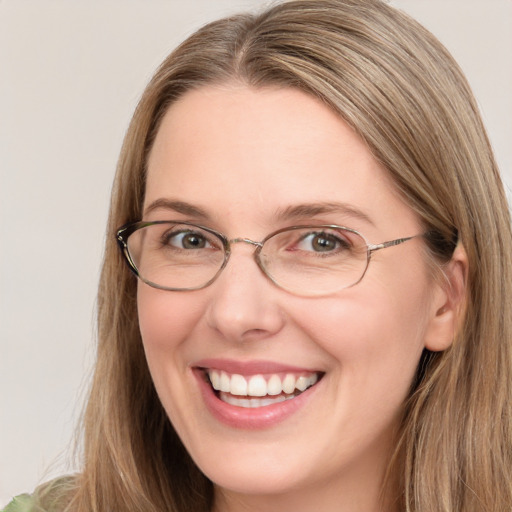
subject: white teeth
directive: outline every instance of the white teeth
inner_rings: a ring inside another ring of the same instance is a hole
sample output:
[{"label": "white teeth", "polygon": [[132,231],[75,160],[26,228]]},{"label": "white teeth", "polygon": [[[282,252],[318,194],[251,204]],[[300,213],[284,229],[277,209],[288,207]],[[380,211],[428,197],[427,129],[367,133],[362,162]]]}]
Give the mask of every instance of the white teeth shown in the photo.
[{"label": "white teeth", "polygon": [[213,388],[225,392],[230,392],[231,387],[230,384],[230,377],[224,372],[220,372],[220,377],[219,388]]},{"label": "white teeth", "polygon": [[[234,374],[230,375],[223,371],[215,370],[207,370],[212,388],[225,394],[235,395],[238,397],[242,397],[246,396],[253,397],[277,396],[283,393],[287,395],[293,395],[297,389],[300,393],[315,384],[318,380],[318,374],[314,373],[303,375],[286,374],[283,379],[279,374],[273,374],[266,378],[262,375],[254,375],[247,379],[243,376],[239,374]],[[269,404],[263,404],[264,400],[250,400],[251,404],[261,403],[258,405],[252,405],[250,406],[258,407]],[[233,397],[226,402],[233,403],[239,398]],[[272,403],[276,403],[276,398],[268,399]],[[285,399],[289,397],[281,397]],[[242,405],[246,407],[250,405]]]},{"label": "white teeth", "polygon": [[282,392],[282,385],[281,380],[278,375],[272,375],[269,380],[267,384],[267,391],[268,395],[272,395],[272,396],[281,394]]},{"label": "white teeth", "polygon": [[251,377],[248,384],[247,393],[249,396],[258,397],[262,397],[267,395],[267,383],[262,375],[256,375]]},{"label": "white teeth", "polygon": [[282,386],[283,392],[289,394],[294,392],[296,379],[295,378],[292,374],[287,374],[282,383]]},{"label": "white teeth", "polygon": [[211,372],[209,376],[210,376],[211,383],[213,388],[217,390],[220,390],[220,376],[218,372]]},{"label": "white teeth", "polygon": [[220,398],[225,402],[231,405],[246,408],[254,408],[263,407],[288,400],[294,398],[293,396],[288,396],[282,395],[270,398],[247,398],[237,397],[231,394],[221,393]]},{"label": "white teeth", "polygon": [[247,382],[243,376],[234,373],[231,377],[230,393],[236,395],[243,396],[247,396],[248,386]]},{"label": "white teeth", "polygon": [[296,382],[295,387],[301,391],[303,391],[307,388],[309,384],[309,380],[307,377],[301,376],[296,380]]}]

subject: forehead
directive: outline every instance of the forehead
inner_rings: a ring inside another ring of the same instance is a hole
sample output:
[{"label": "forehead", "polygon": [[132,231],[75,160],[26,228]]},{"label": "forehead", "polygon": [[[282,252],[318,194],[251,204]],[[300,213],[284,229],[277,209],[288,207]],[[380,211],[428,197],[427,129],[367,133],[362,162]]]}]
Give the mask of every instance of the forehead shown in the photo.
[{"label": "forehead", "polygon": [[411,215],[410,209],[400,199],[386,171],[374,158],[363,140],[335,113],[317,99],[298,90],[287,88],[268,88],[258,89],[232,84],[223,86],[208,86],[187,93],[169,108],[162,121],[149,157],[145,207],[162,198],[182,201],[199,207],[217,218],[245,218],[252,222],[257,218],[270,217],[277,211],[302,204],[319,203],[343,203],[366,214],[384,217],[399,207]]}]

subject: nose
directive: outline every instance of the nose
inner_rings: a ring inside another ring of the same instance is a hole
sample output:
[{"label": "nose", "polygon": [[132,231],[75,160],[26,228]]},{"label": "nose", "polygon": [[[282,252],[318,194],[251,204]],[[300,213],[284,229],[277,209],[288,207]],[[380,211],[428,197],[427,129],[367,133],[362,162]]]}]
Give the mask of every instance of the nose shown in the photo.
[{"label": "nose", "polygon": [[206,313],[206,317],[208,325],[227,340],[237,342],[268,338],[280,331],[284,323],[284,313],[280,306],[280,296],[283,292],[274,286],[260,270],[253,257],[254,247],[246,244],[234,244],[232,248],[232,253],[226,267],[216,281],[210,285],[210,298]]}]

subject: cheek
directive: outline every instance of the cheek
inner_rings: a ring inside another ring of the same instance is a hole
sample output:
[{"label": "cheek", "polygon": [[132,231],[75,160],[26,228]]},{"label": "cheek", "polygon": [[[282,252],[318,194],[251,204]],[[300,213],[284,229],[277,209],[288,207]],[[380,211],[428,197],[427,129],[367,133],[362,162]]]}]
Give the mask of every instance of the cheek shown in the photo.
[{"label": "cheek", "polygon": [[[298,314],[301,329],[330,355],[334,365],[340,366],[343,381],[350,381],[350,385],[361,390],[367,390],[369,394],[397,393],[397,400],[404,398],[408,391],[416,370],[418,362],[424,347],[423,342],[427,322],[428,300],[424,291],[407,287],[394,294],[386,284],[367,281],[370,286],[357,288],[342,296],[319,302],[315,308],[302,308]],[[372,292],[366,293],[366,288]]]},{"label": "cheek", "polygon": [[146,358],[153,382],[163,406],[177,431],[186,434],[184,417],[189,418],[191,390],[190,381],[191,376],[187,362],[187,357],[185,349],[187,339],[196,324],[201,313],[201,304],[197,298],[183,293],[158,290],[141,283],[138,289],[137,297],[139,324]]},{"label": "cheek", "polygon": [[155,289],[141,283],[138,288],[137,298],[139,323],[144,347],[147,353],[173,351],[183,342],[193,329],[202,313],[202,307],[198,299],[185,292],[171,292]]},{"label": "cheek", "polygon": [[178,410],[187,406],[181,401],[190,394],[189,383],[190,379],[187,352],[187,340],[197,324],[202,311],[200,300],[185,293],[158,290],[141,283],[139,286],[137,298],[139,323],[143,345],[148,366],[157,392],[163,405],[173,422],[179,417]]}]

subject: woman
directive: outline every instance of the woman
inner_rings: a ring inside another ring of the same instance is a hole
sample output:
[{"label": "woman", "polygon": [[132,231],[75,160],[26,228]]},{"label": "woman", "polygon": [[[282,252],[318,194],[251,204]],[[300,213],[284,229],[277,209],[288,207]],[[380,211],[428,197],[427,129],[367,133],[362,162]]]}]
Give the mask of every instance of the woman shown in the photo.
[{"label": "woman", "polygon": [[212,23],[191,36],[163,63],[143,95],[126,136],[114,187],[105,259],[99,295],[99,350],[94,380],[84,420],[84,466],[81,475],[45,486],[35,497],[46,510],[202,510],[320,510],[501,511],[511,507],[510,334],[511,233],[506,200],[477,106],[459,69],[441,45],[416,22],[378,0],[298,0],[277,5],[258,16],[239,16]]}]

